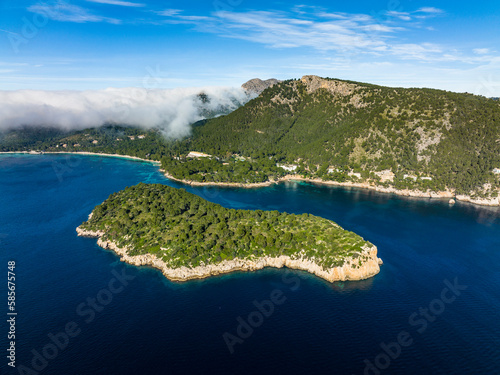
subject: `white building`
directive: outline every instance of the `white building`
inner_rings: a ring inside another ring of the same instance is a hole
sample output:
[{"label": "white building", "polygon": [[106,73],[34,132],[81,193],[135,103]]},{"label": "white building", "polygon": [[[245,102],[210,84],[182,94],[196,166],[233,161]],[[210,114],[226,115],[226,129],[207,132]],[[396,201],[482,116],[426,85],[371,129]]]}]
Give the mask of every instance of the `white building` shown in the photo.
[{"label": "white building", "polygon": [[336,172],[342,172],[337,168],[329,168],[328,170],[328,174],[329,172],[330,174]]},{"label": "white building", "polygon": [[284,169],[288,171],[294,171],[296,170],[298,166],[296,165],[288,165],[276,164],[276,166]]},{"label": "white building", "polygon": [[492,172],[495,174],[500,174],[500,168],[494,168]]},{"label": "white building", "polygon": [[199,152],[193,151],[192,151],[186,156],[189,158],[196,158],[207,157],[211,157],[211,155]]}]

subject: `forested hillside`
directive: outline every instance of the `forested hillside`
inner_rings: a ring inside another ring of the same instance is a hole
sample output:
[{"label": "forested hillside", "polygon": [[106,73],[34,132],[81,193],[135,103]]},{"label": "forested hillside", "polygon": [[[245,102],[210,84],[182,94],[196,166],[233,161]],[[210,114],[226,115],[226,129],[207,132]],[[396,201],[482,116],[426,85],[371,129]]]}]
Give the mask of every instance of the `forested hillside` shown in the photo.
[{"label": "forested hillside", "polygon": [[149,130],[113,125],[106,125],[99,128],[94,128],[77,131],[66,131],[36,127],[25,127],[21,129],[8,131],[0,134],[0,151],[28,151],[32,150],[50,152],[78,152],[83,151],[103,153],[129,155],[154,160],[160,160],[162,156],[170,155],[169,150],[177,150],[173,146],[174,142],[166,139],[159,130]]},{"label": "forested hillside", "polygon": [[316,263],[326,269],[344,265],[346,258],[359,259],[359,267],[365,260],[362,255],[364,248],[374,246],[356,234],[345,230],[329,220],[307,214],[297,215],[273,211],[228,209],[203,199],[182,189],[178,189],[159,184],[148,185],[141,183],[113,194],[104,202],[95,208],[90,219],[81,225],[80,229],[105,232],[103,239],[112,241],[120,247],[129,247],[129,255],[154,254],[172,267],[192,267],[209,264],[216,264],[224,260],[256,258],[266,256],[277,257],[283,255],[299,258],[314,259]]},{"label": "forested hillside", "polygon": [[[176,178],[202,182],[234,182],[251,183],[277,180],[287,174],[340,182],[361,182],[399,189],[417,189],[421,191],[449,191],[480,197],[496,197],[500,188],[500,173],[493,172],[500,167],[500,102],[491,98],[429,89],[413,89],[391,88],[361,83],[309,76],[300,79],[280,82],[268,88],[256,98],[229,114],[193,124],[191,136],[180,140],[166,139],[160,131],[125,128],[114,125],[63,134],[59,131],[33,130],[30,139],[29,130],[13,131],[0,137],[0,150],[88,151],[125,154],[161,161],[163,168]],[[206,153],[206,157],[193,157],[192,151]]]},{"label": "forested hillside", "polygon": [[[499,181],[492,172],[494,168],[500,168],[500,106],[498,102],[484,97],[429,89],[411,89],[393,88],[308,76],[298,80],[289,80],[270,87],[258,97],[229,115],[209,120],[203,126],[195,128],[191,137],[181,142],[185,150],[197,150],[225,159],[234,154],[250,158],[258,165],[260,160],[272,160],[276,163],[296,164],[299,172],[307,176],[343,180],[350,178],[348,171],[361,173],[361,179],[381,180],[374,172],[389,170],[394,173],[392,184],[402,187],[430,188],[435,190],[454,189],[462,193],[482,190],[484,184],[491,183],[493,193]],[[193,160],[181,165],[195,167],[200,161]]]}]

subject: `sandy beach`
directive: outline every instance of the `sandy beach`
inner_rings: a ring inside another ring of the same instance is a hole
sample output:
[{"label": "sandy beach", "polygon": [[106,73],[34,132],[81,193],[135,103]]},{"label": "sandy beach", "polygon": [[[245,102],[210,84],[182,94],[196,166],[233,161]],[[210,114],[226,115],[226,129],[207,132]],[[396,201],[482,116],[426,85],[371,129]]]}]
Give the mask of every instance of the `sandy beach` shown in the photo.
[{"label": "sandy beach", "polygon": [[9,152],[0,152],[0,154],[27,154],[32,155],[55,154],[72,154],[77,155],[98,156],[113,157],[134,160],[147,162],[160,165],[159,161],[150,160],[132,156],[116,154],[97,153],[89,152],[59,152],[55,151],[43,152],[16,151],[11,151]]}]

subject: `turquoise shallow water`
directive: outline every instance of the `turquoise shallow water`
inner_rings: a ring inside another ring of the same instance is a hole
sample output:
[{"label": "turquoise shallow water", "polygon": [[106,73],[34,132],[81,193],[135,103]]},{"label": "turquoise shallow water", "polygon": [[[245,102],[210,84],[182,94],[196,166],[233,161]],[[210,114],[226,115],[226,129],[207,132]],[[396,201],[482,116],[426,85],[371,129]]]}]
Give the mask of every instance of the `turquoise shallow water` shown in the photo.
[{"label": "turquoise shallow water", "polygon": [[[99,203],[111,193],[139,182],[156,182],[181,187],[163,177],[154,165],[107,157],[0,155],[0,265],[7,274],[7,260],[16,260],[18,314],[16,324],[17,370],[8,367],[6,358],[0,361],[1,374],[21,373],[19,365],[43,367],[39,374],[267,374],[499,374],[500,369],[500,209],[461,204],[450,207],[446,202],[402,198],[368,191],[290,183],[259,189],[185,188],[205,198],[231,208],[272,209],[296,213],[308,212],[331,219],[377,245],[384,264],[379,275],[366,281],[329,283],[303,272],[268,269],[253,273],[236,273],[201,281],[174,283],[167,280],[155,269],[126,266],[112,253],[97,247],[95,239],[77,238],[75,229]],[[72,321],[80,331],[52,353],[50,334],[57,335]],[[281,293],[281,303],[259,321],[255,302],[267,301],[275,290]],[[255,328],[239,330],[243,337],[228,350],[223,334],[238,335],[239,317],[245,322],[250,315],[254,318]],[[109,284],[117,275],[112,273],[132,275],[120,292],[110,293],[121,284]],[[7,325],[5,321],[0,327],[0,348],[7,348]],[[452,294],[446,280],[468,287]],[[45,353],[52,359],[37,361],[37,353]],[[105,304],[90,305],[98,296]],[[4,281],[1,285],[1,295],[7,296]]]}]

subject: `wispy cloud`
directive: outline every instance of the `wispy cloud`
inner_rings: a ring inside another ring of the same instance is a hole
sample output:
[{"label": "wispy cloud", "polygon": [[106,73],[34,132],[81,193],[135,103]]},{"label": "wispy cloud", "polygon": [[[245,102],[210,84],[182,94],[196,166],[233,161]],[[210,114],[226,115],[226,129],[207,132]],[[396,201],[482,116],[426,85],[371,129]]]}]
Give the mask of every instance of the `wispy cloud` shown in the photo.
[{"label": "wispy cloud", "polygon": [[53,20],[67,22],[83,23],[92,22],[105,22],[117,24],[120,23],[120,20],[112,18],[105,17],[91,13],[90,11],[77,5],[73,5],[63,1],[55,1],[57,2],[45,3],[40,3],[30,6],[27,10],[31,12],[43,15]]},{"label": "wispy cloud", "polygon": [[178,9],[164,9],[166,10],[156,12],[157,14],[161,16],[165,16],[167,17],[180,15],[182,12],[182,10]]},{"label": "wispy cloud", "polygon": [[440,9],[433,7],[423,7],[421,8],[420,8],[415,12],[435,14],[440,14],[444,13],[444,11]]},{"label": "wispy cloud", "polygon": [[386,14],[387,16],[392,17],[398,18],[398,19],[406,21],[410,21],[412,18],[410,14],[411,13],[406,12],[394,11],[388,11]]},{"label": "wispy cloud", "polygon": [[121,6],[130,7],[143,7],[146,5],[142,3],[136,3],[124,1],[114,0],[87,0],[85,1],[96,3],[104,4]]},{"label": "wispy cloud", "polygon": [[432,61],[444,59],[443,49],[439,46],[435,44],[429,43],[424,43],[420,44],[399,44],[391,46],[391,52],[396,55],[403,59],[407,59],[425,61]]},{"label": "wispy cloud", "polygon": [[312,18],[305,12],[304,8],[300,8],[300,14],[305,16],[300,18],[297,13],[292,13],[273,11],[258,11],[240,12],[220,11],[207,17],[184,15],[176,10],[169,10],[159,13],[167,17],[164,22],[171,23],[187,23],[192,24],[200,31],[214,33],[224,37],[246,40],[267,45],[272,48],[310,47],[319,50],[327,51],[337,49],[367,48],[368,49],[377,47],[383,44],[384,34],[391,34],[398,30],[398,27],[377,23],[371,16],[360,14],[332,14],[322,13]]},{"label": "wispy cloud", "polygon": [[19,35],[19,34],[8,30],[0,29],[1,32],[3,32],[14,35]]},{"label": "wispy cloud", "polygon": [[473,49],[473,52],[477,55],[485,55],[490,53],[491,52],[490,49],[486,48],[475,48],[477,49]]},{"label": "wispy cloud", "polygon": [[165,9],[165,10],[154,12],[161,16],[168,17],[162,23],[179,24],[196,24],[202,21],[207,22],[211,22],[215,18],[207,16],[189,15],[183,15],[183,10],[177,9]]},{"label": "wispy cloud", "polygon": [[395,11],[386,12],[387,18],[380,20],[366,14],[331,13],[317,7],[297,6],[291,12],[281,11],[249,11],[245,12],[223,11],[216,12],[207,17],[188,15],[177,9],[169,9],[156,13],[165,17],[164,23],[175,23],[192,24],[198,31],[218,34],[223,37],[244,40],[265,45],[269,48],[283,49],[305,47],[324,52],[337,52],[337,54],[351,54],[376,56],[391,55],[402,60],[415,60],[421,62],[454,61],[475,62],[469,58],[461,56],[455,51],[448,48],[424,41],[410,43],[403,33],[409,30],[424,27],[422,18],[427,18],[445,12],[437,8],[425,7],[411,12]]},{"label": "wispy cloud", "polygon": [[437,8],[431,7],[423,7],[411,12],[395,11],[388,11],[384,14],[389,17],[405,21],[422,20],[434,17],[446,13],[442,10]]},{"label": "wispy cloud", "polygon": [[21,67],[28,66],[28,64],[26,63],[8,62],[0,61],[0,66],[10,66]]}]

